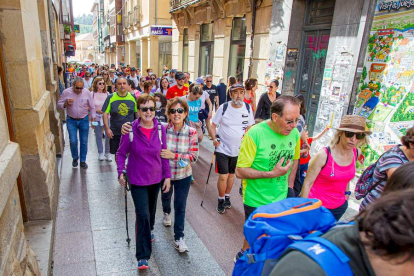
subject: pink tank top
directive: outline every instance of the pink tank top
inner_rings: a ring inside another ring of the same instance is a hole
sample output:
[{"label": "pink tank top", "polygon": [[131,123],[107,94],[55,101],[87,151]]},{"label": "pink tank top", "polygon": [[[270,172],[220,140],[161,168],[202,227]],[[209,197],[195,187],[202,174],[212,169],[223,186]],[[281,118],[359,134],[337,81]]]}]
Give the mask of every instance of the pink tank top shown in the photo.
[{"label": "pink tank top", "polygon": [[309,194],[309,198],[315,198],[321,200],[323,206],[329,209],[334,209],[344,204],[346,200],[345,197],[345,193],[348,183],[355,177],[356,168],[357,150],[353,149],[354,155],[353,161],[347,166],[340,166],[335,162],[330,153],[324,148],[328,155],[328,159],[325,167],[321,170],[319,174],[315,180]]}]

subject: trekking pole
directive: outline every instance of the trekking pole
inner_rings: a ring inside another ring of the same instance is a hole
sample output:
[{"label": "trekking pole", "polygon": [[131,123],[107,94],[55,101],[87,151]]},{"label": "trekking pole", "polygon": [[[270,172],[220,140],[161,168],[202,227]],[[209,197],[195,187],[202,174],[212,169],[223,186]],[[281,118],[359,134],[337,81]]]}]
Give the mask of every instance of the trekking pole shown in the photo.
[{"label": "trekking pole", "polygon": [[[214,151],[210,166],[210,167],[207,179],[204,190],[201,203],[201,206],[203,206],[204,197],[205,195],[207,186],[211,172],[213,166],[215,154],[215,151]],[[216,137],[216,138],[219,142],[220,140],[220,139],[217,134]]]},{"label": "trekking pole", "polygon": [[128,213],[127,206],[127,191],[131,190],[128,187],[128,178],[125,170],[122,171],[123,175],[126,182],[125,185],[125,208],[126,222],[126,226],[127,238],[126,240],[128,244],[128,247],[130,247],[130,242],[131,240],[129,236],[128,223]]}]

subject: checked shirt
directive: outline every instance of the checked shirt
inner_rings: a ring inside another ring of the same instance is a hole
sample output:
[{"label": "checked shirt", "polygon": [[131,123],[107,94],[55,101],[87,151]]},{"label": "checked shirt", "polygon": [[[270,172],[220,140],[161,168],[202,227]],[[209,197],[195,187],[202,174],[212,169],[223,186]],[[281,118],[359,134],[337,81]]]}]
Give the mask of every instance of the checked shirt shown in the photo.
[{"label": "checked shirt", "polygon": [[[180,131],[176,132],[172,124],[163,124],[167,130],[166,132],[167,148],[168,149],[175,154],[174,160],[170,160],[171,176],[171,180],[178,180],[183,179],[192,175],[192,169],[190,163],[194,163],[197,161],[199,154],[199,148],[197,135],[197,131],[193,128],[186,125],[183,126]],[[180,159],[181,160],[187,163],[187,166],[181,167],[179,163]]]}]

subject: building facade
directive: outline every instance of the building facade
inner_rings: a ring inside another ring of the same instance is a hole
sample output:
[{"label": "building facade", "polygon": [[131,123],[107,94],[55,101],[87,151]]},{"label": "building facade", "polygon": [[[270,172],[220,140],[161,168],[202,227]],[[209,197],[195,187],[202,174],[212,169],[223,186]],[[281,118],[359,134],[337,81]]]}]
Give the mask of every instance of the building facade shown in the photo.
[{"label": "building facade", "polygon": [[168,0],[124,0],[123,11],[124,18],[123,22],[124,30],[126,60],[124,64],[140,68],[143,73],[149,68],[153,69],[154,73],[160,76],[164,65],[170,68],[172,64],[171,51],[172,23],[171,16],[168,11],[169,4]]},{"label": "building facade", "polygon": [[40,275],[39,267],[34,253],[28,245],[25,235],[23,222],[41,220],[54,220],[56,211],[59,183],[56,155],[62,153],[63,145],[60,117],[56,109],[56,104],[59,93],[57,66],[61,66],[64,56],[64,47],[61,42],[60,13],[62,8],[61,1],[50,1],[46,0],[34,1],[15,0],[15,1],[0,1],[0,78],[1,82],[0,93],[0,191],[0,275]]},{"label": "building facade", "polygon": [[217,84],[218,78],[223,77],[235,76],[240,82],[251,77],[258,78],[260,87],[264,86],[264,76],[269,49],[269,34],[273,0],[256,1],[246,0],[241,1],[235,0],[224,1],[220,0],[216,1],[202,0],[198,1],[170,0],[170,12],[173,18],[173,39],[172,52],[173,58],[172,67],[189,72],[192,80],[201,75],[212,74]]},{"label": "building facade", "polygon": [[96,40],[94,38],[94,34],[92,33],[86,33],[84,34],[79,34],[75,37],[76,47],[77,47],[75,55],[75,59],[80,61],[81,62],[88,60],[94,62],[96,62],[95,45]]}]

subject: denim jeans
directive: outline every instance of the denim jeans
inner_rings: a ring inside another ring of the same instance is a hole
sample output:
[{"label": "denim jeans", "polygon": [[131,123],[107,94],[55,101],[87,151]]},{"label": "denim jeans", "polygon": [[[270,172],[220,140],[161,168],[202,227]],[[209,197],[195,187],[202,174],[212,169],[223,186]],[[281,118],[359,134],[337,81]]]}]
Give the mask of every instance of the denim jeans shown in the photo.
[{"label": "denim jeans", "polygon": [[167,193],[162,193],[162,200],[163,212],[170,214],[171,212],[171,197],[174,190],[174,209],[175,213],[174,228],[174,239],[178,240],[182,237],[184,237],[184,228],[185,214],[187,199],[189,193],[191,181],[191,176],[190,176],[183,179],[171,181],[171,190]]},{"label": "denim jeans", "polygon": [[[99,121],[98,123],[99,125],[95,127],[95,137],[98,150],[99,155],[100,154],[103,153],[103,134],[102,127],[103,127]],[[104,130],[106,136],[105,137],[105,154],[109,154],[109,140],[110,140],[106,133],[106,130]]]},{"label": "denim jeans", "polygon": [[163,182],[156,184],[147,186],[143,186],[131,185],[131,194],[134,202],[136,217],[135,231],[136,239],[136,256],[137,260],[146,259],[148,260],[150,258],[152,250],[151,237],[151,232],[154,228],[156,209],[158,196],[160,188]]},{"label": "denim jeans", "polygon": [[304,181],[304,180],[307,174],[307,170],[308,170],[309,163],[305,163],[307,164],[300,164],[299,171],[300,169],[300,180],[303,185]]},{"label": "denim jeans", "polygon": [[80,120],[75,120],[67,116],[67,128],[69,135],[71,154],[73,159],[79,159],[78,144],[78,131],[79,129],[80,152],[80,162],[85,162],[86,160],[88,145],[88,140],[89,126],[88,115],[86,117]]}]

